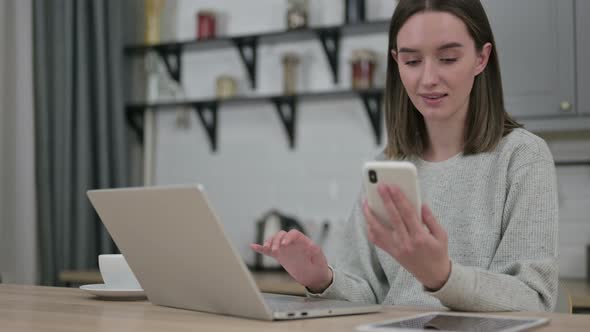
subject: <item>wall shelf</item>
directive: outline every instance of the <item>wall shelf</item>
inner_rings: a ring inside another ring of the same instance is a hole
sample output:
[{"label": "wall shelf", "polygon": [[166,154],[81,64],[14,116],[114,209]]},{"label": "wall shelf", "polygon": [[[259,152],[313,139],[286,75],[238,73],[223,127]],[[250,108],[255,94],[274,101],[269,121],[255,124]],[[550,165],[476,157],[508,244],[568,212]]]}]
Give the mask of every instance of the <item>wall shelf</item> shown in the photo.
[{"label": "wall shelf", "polygon": [[[358,23],[316,27],[231,36],[221,36],[216,38],[201,40],[194,39],[153,44],[136,44],[126,46],[124,50],[126,56],[143,56],[150,52],[154,52],[162,59],[169,74],[177,83],[182,84],[182,53],[187,52],[194,52],[230,48],[235,48],[245,68],[252,90],[257,86],[257,51],[259,45],[269,45],[281,43],[289,43],[316,39],[320,42],[333,78],[334,83],[338,83],[340,43],[342,37],[373,33],[387,33],[390,20],[377,20]],[[290,148],[295,148],[295,132],[298,109],[298,103],[301,99],[334,98],[349,96],[357,96],[361,98],[374,133],[376,144],[381,143],[383,117],[382,112],[382,89],[370,89],[368,90],[344,90],[300,93],[293,95],[277,95],[242,97],[223,99],[190,100],[153,103],[132,103],[127,105],[127,116],[130,126],[136,133],[140,141],[143,142],[143,116],[145,111],[172,110],[189,107],[195,111],[208,137],[212,151],[217,151],[218,113],[221,105],[268,102],[273,104],[286,133]]]},{"label": "wall shelf", "polygon": [[316,39],[320,41],[333,77],[334,84],[338,82],[340,42],[341,36],[349,36],[362,34],[387,32],[389,20],[379,20],[359,23],[307,28],[300,29],[233,36],[224,36],[203,40],[189,40],[151,44],[136,44],[126,46],[124,50],[126,55],[133,56],[140,56],[152,51],[159,55],[163,60],[172,78],[181,83],[182,53],[187,52],[211,50],[235,47],[245,67],[252,89],[256,88],[257,47],[261,44],[267,44],[286,43]]},{"label": "wall shelf", "polygon": [[172,111],[188,107],[196,111],[201,124],[206,131],[212,152],[217,150],[218,118],[217,112],[222,105],[242,105],[250,103],[270,102],[273,104],[286,133],[290,148],[295,148],[295,131],[297,116],[298,104],[299,100],[308,100],[356,96],[361,98],[374,133],[377,146],[381,143],[383,114],[382,110],[383,90],[376,88],[364,90],[343,90],[316,92],[305,92],[293,95],[275,95],[240,97],[224,99],[212,99],[192,100],[152,103],[131,103],[126,105],[126,113],[130,126],[136,133],[140,141],[143,141],[143,116],[146,111]]}]

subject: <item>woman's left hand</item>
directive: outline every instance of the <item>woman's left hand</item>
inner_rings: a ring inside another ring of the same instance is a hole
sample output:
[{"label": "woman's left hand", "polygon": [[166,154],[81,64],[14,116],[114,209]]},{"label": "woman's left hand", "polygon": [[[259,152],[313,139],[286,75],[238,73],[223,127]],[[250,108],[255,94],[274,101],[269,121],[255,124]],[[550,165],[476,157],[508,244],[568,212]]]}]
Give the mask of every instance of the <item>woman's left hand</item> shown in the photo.
[{"label": "woman's left hand", "polygon": [[446,232],[437,221],[426,204],[421,207],[422,220],[419,220],[415,209],[398,187],[380,184],[378,188],[379,193],[388,212],[389,220],[383,220],[382,222],[391,224],[392,228],[388,227],[381,223],[368,206],[367,201],[363,201],[363,210],[367,225],[368,238],[375,245],[391,255],[397,262],[416,277],[428,290],[439,290],[447,281],[451,271],[451,263],[448,253],[448,237]]}]

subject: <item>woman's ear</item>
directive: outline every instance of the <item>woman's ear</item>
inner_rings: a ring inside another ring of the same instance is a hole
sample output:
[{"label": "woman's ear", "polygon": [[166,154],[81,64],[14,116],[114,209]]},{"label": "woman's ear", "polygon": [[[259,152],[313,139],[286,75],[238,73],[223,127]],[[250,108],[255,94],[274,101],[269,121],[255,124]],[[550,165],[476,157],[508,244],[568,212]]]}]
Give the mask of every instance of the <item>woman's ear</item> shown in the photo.
[{"label": "woman's ear", "polygon": [[391,55],[395,62],[397,63],[398,61],[398,56],[396,51],[392,49],[391,51]]},{"label": "woman's ear", "polygon": [[477,61],[475,71],[475,76],[479,75],[482,71],[483,72],[487,65],[492,49],[492,44],[488,42],[488,43],[484,44],[481,51],[477,56]]}]

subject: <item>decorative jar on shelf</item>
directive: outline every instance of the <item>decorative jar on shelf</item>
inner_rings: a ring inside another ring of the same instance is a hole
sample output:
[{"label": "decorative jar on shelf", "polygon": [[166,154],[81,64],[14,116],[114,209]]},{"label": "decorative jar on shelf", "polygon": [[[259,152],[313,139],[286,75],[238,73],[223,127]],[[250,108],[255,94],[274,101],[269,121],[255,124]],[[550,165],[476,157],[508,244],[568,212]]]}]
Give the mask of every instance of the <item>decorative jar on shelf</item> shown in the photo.
[{"label": "decorative jar on shelf", "polygon": [[376,64],[376,54],[372,50],[366,49],[358,49],[353,51],[351,61],[351,69],[352,89],[368,89],[374,87],[374,76]]},{"label": "decorative jar on shelf", "polygon": [[308,0],[288,0],[288,6],[286,18],[288,30],[304,28],[308,26]]},{"label": "decorative jar on shelf", "polygon": [[163,0],[145,0],[145,34],[144,39],[147,44],[154,44],[160,42],[160,18],[161,12],[163,5]]},{"label": "decorative jar on shelf", "polygon": [[220,75],[216,81],[216,97],[220,99],[225,99],[233,97],[236,95],[237,86],[236,81],[232,76],[226,75]]},{"label": "decorative jar on shelf", "polygon": [[285,53],[282,58],[283,70],[283,91],[285,95],[292,95],[296,93],[297,79],[297,69],[300,62],[299,56],[295,53]]}]

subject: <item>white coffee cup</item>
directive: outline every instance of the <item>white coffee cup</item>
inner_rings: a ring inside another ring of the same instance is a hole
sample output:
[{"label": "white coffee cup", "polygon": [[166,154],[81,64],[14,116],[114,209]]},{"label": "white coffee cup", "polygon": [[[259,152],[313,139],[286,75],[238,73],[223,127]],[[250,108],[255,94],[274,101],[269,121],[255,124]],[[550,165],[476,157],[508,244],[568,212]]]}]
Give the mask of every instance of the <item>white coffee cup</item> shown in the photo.
[{"label": "white coffee cup", "polygon": [[142,289],[142,288],[131,269],[127,263],[123,255],[119,254],[101,254],[98,258],[100,272],[106,287],[112,289],[123,289],[127,290],[138,289]]}]

